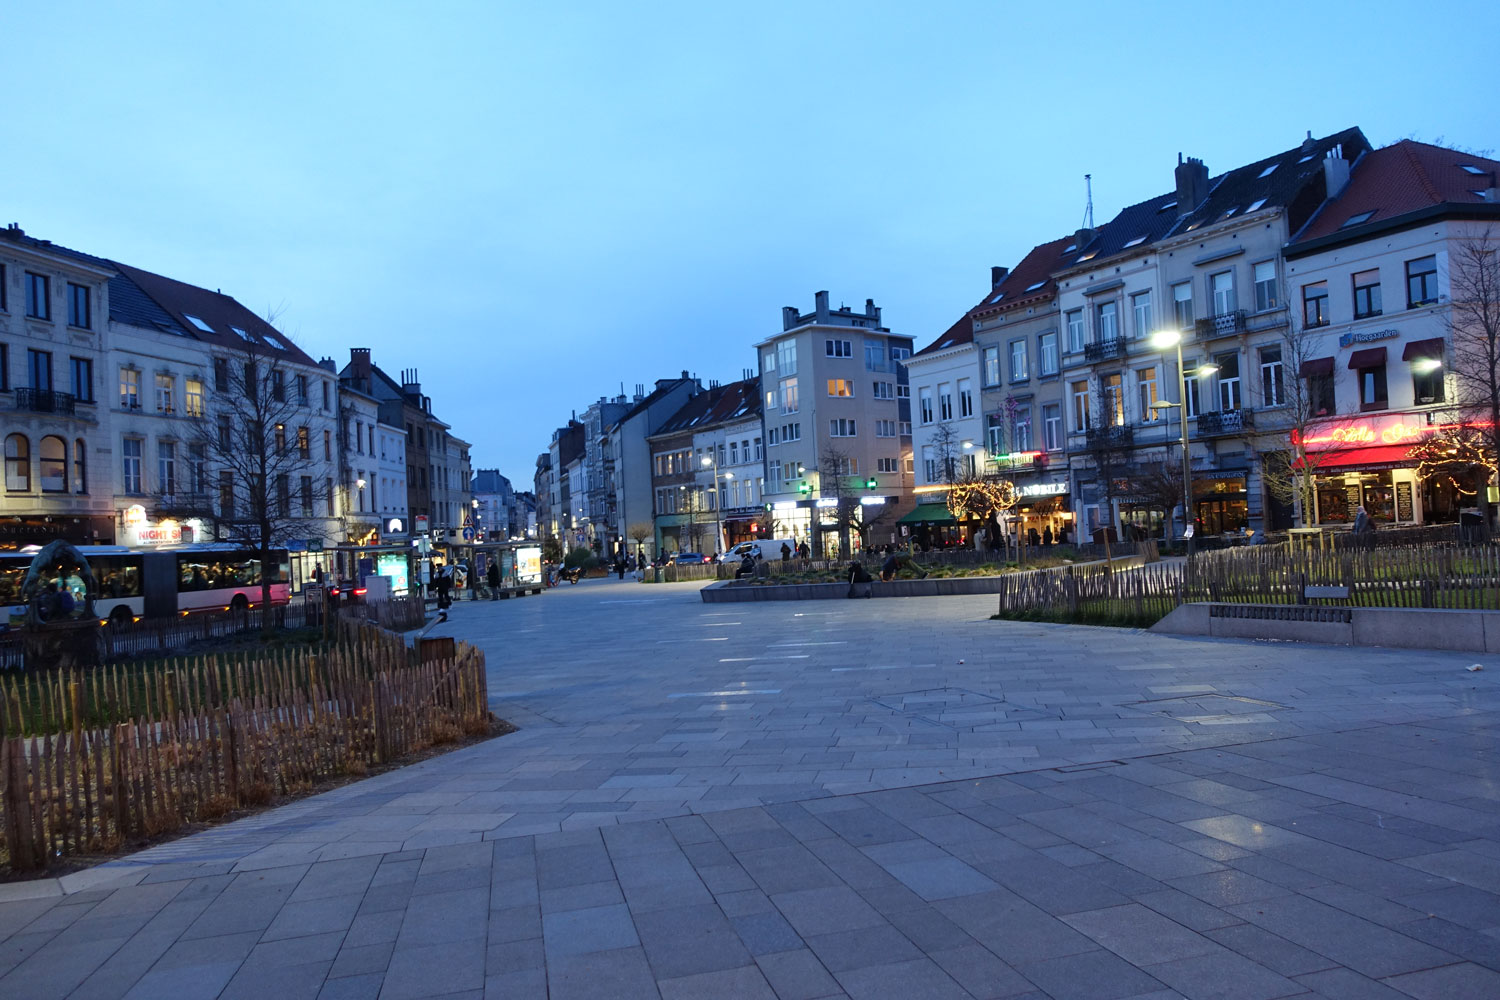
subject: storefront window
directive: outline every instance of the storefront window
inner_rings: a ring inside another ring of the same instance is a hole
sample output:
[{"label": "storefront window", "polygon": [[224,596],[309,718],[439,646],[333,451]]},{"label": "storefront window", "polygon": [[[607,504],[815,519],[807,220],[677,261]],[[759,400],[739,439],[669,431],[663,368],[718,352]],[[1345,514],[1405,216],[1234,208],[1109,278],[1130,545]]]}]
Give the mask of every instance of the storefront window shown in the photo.
[{"label": "storefront window", "polygon": [[1245,477],[1225,478],[1227,479],[1198,480],[1193,483],[1197,519],[1200,533],[1206,535],[1242,532],[1248,523],[1248,497]]}]

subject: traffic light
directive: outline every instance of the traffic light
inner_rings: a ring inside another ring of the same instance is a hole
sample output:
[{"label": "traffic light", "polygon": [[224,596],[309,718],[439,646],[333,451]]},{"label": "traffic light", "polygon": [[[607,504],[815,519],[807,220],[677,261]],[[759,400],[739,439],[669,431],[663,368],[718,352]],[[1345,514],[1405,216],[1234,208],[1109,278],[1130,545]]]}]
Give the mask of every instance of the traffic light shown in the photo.
[{"label": "traffic light", "polygon": [[875,489],[878,485],[877,479],[873,477],[866,480],[865,485],[866,489]]}]

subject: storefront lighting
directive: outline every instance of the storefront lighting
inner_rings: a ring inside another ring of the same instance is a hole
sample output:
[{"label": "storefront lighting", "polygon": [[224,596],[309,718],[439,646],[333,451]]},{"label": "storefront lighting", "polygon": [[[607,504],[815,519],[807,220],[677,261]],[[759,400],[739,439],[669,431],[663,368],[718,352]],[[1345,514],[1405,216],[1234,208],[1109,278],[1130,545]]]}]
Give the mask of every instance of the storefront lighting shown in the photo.
[{"label": "storefront lighting", "polygon": [[1421,358],[1413,362],[1411,366],[1412,370],[1420,374],[1429,374],[1443,367],[1443,361],[1438,358]]}]

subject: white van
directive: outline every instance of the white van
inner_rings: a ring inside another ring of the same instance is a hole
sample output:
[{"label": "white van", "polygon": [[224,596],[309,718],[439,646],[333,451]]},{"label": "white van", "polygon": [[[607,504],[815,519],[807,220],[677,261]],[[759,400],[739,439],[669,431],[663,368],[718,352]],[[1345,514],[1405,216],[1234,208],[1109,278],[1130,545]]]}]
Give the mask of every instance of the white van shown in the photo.
[{"label": "white van", "polygon": [[765,560],[778,560],[782,558],[782,547],[784,543],[795,555],[796,543],[791,539],[774,538],[744,541],[732,546],[724,558],[725,562],[738,561],[743,559],[745,554],[749,553]]}]

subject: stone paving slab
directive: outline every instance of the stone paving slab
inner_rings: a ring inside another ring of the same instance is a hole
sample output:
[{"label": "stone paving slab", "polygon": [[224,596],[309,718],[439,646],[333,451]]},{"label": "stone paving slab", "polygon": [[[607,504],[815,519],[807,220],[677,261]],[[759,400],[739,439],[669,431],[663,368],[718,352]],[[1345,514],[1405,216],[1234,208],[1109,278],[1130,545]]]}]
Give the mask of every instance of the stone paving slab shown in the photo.
[{"label": "stone paving slab", "polygon": [[1467,673],[1471,656],[1169,638],[1141,633],[986,621],[991,599],[954,598],[851,602],[808,614],[788,605],[705,608],[691,585],[640,586],[599,581],[525,601],[459,605],[449,628],[486,646],[497,713],[524,721],[522,732],[57,880],[0,887],[0,997],[828,997],[1500,997],[1500,703],[1492,672]]}]

